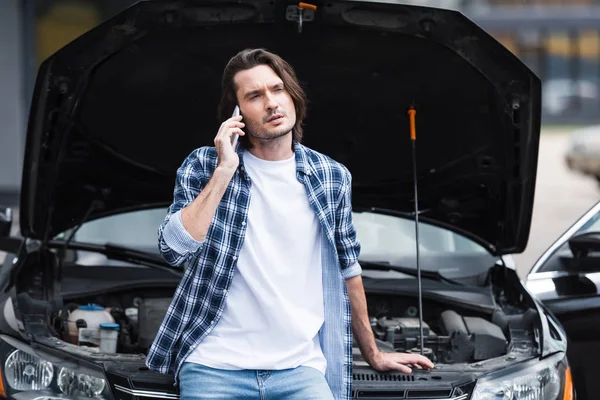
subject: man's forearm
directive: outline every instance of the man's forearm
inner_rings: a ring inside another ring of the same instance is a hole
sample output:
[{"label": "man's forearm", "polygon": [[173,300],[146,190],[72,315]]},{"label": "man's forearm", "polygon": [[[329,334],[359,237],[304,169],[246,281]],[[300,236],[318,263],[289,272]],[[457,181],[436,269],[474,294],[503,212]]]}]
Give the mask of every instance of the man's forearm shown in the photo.
[{"label": "man's forearm", "polygon": [[367,304],[361,275],[346,280],[352,315],[352,327],[354,335],[363,356],[368,363],[373,359],[374,355],[379,351],[376,345],[375,338],[371,327],[367,309]]},{"label": "man's forearm", "polygon": [[221,167],[217,167],[208,183],[192,203],[182,209],[181,216],[184,227],[193,238],[198,241],[204,241],[217,208],[228,186],[235,171]]}]

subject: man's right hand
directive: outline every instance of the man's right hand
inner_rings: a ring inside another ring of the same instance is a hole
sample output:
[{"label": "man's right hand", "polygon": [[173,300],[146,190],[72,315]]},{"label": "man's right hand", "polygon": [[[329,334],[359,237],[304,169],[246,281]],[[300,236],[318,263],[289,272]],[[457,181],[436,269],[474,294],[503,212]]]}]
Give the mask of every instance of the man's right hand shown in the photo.
[{"label": "man's right hand", "polygon": [[235,116],[223,122],[214,140],[218,156],[218,165],[207,184],[190,204],[181,210],[181,216],[184,227],[194,240],[201,242],[205,239],[217,208],[239,164],[239,158],[232,145],[232,138],[233,134],[238,134],[243,136],[245,134],[241,129],[246,125],[241,122],[242,116]]},{"label": "man's right hand", "polygon": [[242,116],[236,116],[227,120],[222,123],[214,141],[218,156],[218,166],[229,171],[233,171],[239,166],[239,158],[232,144],[232,138],[235,133],[241,136],[246,135],[242,129],[245,125],[242,121]]}]

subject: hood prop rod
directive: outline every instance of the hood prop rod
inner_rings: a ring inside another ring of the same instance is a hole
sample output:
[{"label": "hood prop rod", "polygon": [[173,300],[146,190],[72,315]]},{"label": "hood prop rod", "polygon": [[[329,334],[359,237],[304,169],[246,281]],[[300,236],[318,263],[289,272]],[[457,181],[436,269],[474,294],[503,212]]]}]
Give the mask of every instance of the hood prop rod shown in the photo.
[{"label": "hood prop rod", "polygon": [[[315,5],[303,2],[299,2],[298,6],[297,7],[297,17],[298,33],[302,33],[303,23],[305,19],[304,15],[304,11],[307,10],[307,14],[309,12],[313,12],[313,13],[317,10],[317,6]],[[309,19],[312,20],[312,18]]]},{"label": "hood prop rod", "polygon": [[419,235],[419,213],[418,196],[417,173],[416,146],[416,110],[414,106],[410,106],[408,110],[410,134],[412,151],[413,184],[414,193],[415,215],[414,221],[415,223],[416,260],[417,271],[418,293],[419,324],[420,350],[421,355],[424,355],[423,319],[422,290],[420,256]]}]

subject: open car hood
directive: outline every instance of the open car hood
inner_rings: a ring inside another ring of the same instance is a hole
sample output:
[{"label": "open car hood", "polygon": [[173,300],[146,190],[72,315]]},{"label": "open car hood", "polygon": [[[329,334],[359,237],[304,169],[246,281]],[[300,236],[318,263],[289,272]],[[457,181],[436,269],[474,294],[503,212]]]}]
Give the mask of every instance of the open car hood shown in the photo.
[{"label": "open car hood", "polygon": [[411,147],[407,107],[416,106],[418,180],[420,217],[463,233],[484,244],[495,254],[521,252],[526,246],[532,213],[540,124],[540,81],[528,68],[499,43],[463,15],[454,11],[395,4],[341,1],[318,2],[313,16],[305,12],[301,33],[288,6],[298,4],[279,1],[209,1],[173,0],[140,2],[62,48],[43,63],[38,74],[29,121],[20,210],[21,231],[26,237],[49,238],[85,220],[103,215],[160,204],[168,205],[172,200],[176,169],[192,149],[211,144],[221,122],[216,119],[222,69],[231,56],[247,47],[263,47],[275,52],[291,63],[306,88],[309,101],[304,144],[345,164],[353,174],[353,203],[355,212],[375,207],[414,213]]}]

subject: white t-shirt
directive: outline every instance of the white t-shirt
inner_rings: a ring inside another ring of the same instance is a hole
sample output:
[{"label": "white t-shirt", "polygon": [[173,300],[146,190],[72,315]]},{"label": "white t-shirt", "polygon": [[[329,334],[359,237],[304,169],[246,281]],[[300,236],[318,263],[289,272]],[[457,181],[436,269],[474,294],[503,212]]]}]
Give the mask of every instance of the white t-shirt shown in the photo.
[{"label": "white t-shirt", "polygon": [[324,320],[320,226],[318,218],[310,206],[304,185],[297,180],[295,158],[279,161],[268,161],[260,159],[245,151],[243,157],[245,169],[252,181],[246,236],[238,258],[236,270],[226,298],[223,314],[217,325],[193,351],[186,361],[221,369],[252,369],[275,370],[307,366],[315,368],[325,373],[326,361],[321,349],[318,334]]}]

